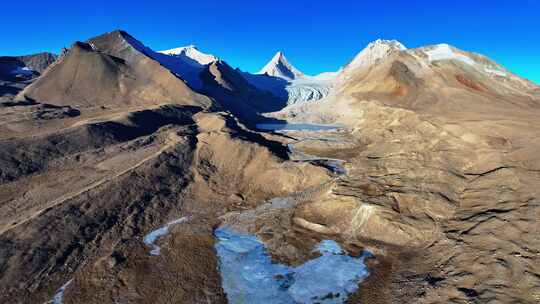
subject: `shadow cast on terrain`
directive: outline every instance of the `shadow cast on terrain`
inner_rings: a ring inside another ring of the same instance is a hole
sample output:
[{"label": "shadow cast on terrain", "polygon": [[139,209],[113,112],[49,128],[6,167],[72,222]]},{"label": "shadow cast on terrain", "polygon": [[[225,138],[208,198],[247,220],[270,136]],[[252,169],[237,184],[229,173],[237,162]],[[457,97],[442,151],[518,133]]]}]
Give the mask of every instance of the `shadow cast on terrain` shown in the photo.
[{"label": "shadow cast on terrain", "polygon": [[166,125],[187,125],[195,123],[192,116],[203,109],[196,106],[177,106],[167,105],[155,110],[144,110],[139,112],[131,113],[128,118],[129,123],[110,121],[99,123],[92,125],[92,130],[100,133],[105,132],[117,141],[127,141],[156,132],[160,128]]},{"label": "shadow cast on terrain", "polygon": [[9,95],[13,95],[13,96],[19,93],[22,89],[23,88],[20,88],[8,85],[0,85],[0,97],[2,96]]},{"label": "shadow cast on terrain", "polygon": [[189,125],[194,124],[192,116],[203,109],[193,106],[164,106],[159,108],[132,113],[121,119],[80,125],[55,134],[25,138],[0,140],[0,184],[13,181],[27,175],[42,171],[48,167],[52,161],[70,155],[90,150],[101,149],[111,145],[132,140],[139,137],[149,135],[167,125]]},{"label": "shadow cast on terrain", "polygon": [[288,148],[281,143],[277,141],[270,140],[258,133],[246,131],[242,129],[232,117],[226,115],[225,120],[225,124],[227,128],[237,131],[231,134],[231,138],[237,138],[248,141],[256,143],[267,148],[277,156],[282,159],[288,159]]},{"label": "shadow cast on terrain", "polygon": [[290,83],[286,80],[282,78],[268,75],[266,74],[253,74],[245,72],[240,72],[243,77],[251,84],[260,90],[268,92],[275,96],[278,102],[271,104],[265,105],[264,113],[269,112],[273,112],[278,111],[282,109],[287,106],[287,102],[289,98],[289,92],[285,89]]}]

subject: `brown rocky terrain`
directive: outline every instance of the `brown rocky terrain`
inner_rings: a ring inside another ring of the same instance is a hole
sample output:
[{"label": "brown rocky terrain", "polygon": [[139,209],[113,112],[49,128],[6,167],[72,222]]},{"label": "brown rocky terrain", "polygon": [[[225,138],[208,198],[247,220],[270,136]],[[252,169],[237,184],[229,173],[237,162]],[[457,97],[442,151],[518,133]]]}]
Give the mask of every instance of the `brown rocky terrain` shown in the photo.
[{"label": "brown rocky terrain", "polygon": [[[327,170],[305,163],[288,162],[285,146],[246,129],[230,114],[208,110],[213,101],[196,93],[154,61],[119,39],[126,37],[124,32],[115,32],[95,39],[93,44],[77,43],[53,66],[19,95],[18,100],[1,104],[2,126],[0,153],[0,191],[1,227],[0,302],[21,303],[41,303],[50,299],[57,289],[69,280],[74,280],[64,299],[65,303],[87,303],[123,301],[149,303],[191,303],[224,302],[214,249],[213,227],[218,224],[218,216],[229,210],[251,208],[272,197],[287,195],[319,184],[330,178]],[[162,256],[150,256],[141,236],[172,219],[189,215],[190,221],[176,230]],[[129,61],[132,56],[140,56],[133,65]]]},{"label": "brown rocky terrain", "polygon": [[[349,243],[370,248],[380,260],[372,265],[376,274],[366,284],[368,291],[358,296],[363,302],[390,303],[412,302],[417,303],[536,303],[540,300],[539,202],[539,126],[536,122],[540,108],[540,100],[534,94],[534,85],[513,75],[503,77],[486,75],[457,60],[430,62],[416,58],[421,50],[395,51],[373,65],[350,72],[353,76],[342,84],[330,101],[323,102],[310,109],[294,108],[290,110],[298,120],[337,122],[345,125],[360,144],[347,158],[348,175],[338,181],[329,195],[297,209],[294,220],[297,225],[321,233],[343,237]],[[312,142],[312,147],[320,149],[321,145]]]}]

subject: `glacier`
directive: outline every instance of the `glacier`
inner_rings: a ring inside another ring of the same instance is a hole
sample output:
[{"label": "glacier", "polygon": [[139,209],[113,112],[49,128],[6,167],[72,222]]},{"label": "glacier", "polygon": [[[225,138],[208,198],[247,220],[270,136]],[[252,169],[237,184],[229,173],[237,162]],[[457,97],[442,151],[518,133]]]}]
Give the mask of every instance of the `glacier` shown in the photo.
[{"label": "glacier", "polygon": [[277,97],[286,100],[287,105],[323,99],[330,94],[332,83],[338,73],[324,73],[314,77],[306,75],[293,66],[287,59],[282,52],[277,52],[269,62],[256,74],[247,73],[243,73],[244,78],[252,85],[258,89],[270,92]]}]

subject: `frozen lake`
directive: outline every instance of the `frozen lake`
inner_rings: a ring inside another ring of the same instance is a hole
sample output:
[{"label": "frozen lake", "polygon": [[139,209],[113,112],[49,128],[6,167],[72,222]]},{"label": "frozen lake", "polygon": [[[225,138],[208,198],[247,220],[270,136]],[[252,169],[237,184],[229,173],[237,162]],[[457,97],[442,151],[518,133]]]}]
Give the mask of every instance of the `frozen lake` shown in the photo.
[{"label": "frozen lake", "polygon": [[358,290],[358,284],[368,276],[369,272],[364,263],[364,259],[372,255],[366,251],[361,257],[352,257],[344,254],[340,246],[332,240],[323,240],[314,250],[320,253],[320,257],[310,260],[299,266],[293,267],[272,262],[263,243],[256,236],[237,233],[224,227],[214,231],[218,241],[215,245],[220,262],[220,271],[222,279],[222,285],[227,296],[229,303],[270,303],[274,304],[297,303],[316,303],[335,304],[344,303],[348,295]]}]

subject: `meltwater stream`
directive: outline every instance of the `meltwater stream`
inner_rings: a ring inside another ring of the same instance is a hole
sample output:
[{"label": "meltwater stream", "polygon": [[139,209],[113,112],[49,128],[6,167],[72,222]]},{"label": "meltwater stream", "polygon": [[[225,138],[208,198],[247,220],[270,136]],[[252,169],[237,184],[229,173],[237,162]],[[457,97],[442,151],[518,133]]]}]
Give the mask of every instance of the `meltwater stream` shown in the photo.
[{"label": "meltwater stream", "polygon": [[215,246],[220,262],[220,271],[224,290],[230,303],[235,304],[264,303],[277,304],[300,303],[319,303],[332,304],[344,303],[348,295],[356,291],[360,282],[367,277],[369,273],[364,262],[365,258],[372,255],[366,251],[361,257],[352,257],[344,254],[341,248],[336,242],[329,240],[322,241],[315,249],[322,255],[296,267],[288,266],[272,262],[263,243],[256,236],[237,233],[227,228],[219,228],[214,232],[218,240]]}]

